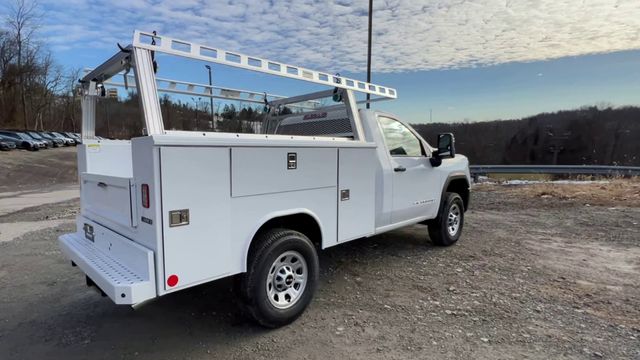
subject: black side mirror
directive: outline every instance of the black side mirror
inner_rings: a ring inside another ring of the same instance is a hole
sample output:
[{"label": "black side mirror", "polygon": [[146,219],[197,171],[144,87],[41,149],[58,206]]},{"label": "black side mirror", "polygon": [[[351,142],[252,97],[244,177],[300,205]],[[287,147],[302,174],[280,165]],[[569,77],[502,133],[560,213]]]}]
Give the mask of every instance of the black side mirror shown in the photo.
[{"label": "black side mirror", "polygon": [[439,134],[437,143],[439,148],[433,152],[433,156],[429,159],[432,166],[437,167],[441,165],[443,158],[451,158],[455,157],[455,152],[454,139],[453,134],[449,133],[445,133],[443,134]]},{"label": "black side mirror", "polygon": [[455,153],[454,138],[453,134],[450,133],[438,134],[438,157],[443,158],[451,158],[455,157]]}]

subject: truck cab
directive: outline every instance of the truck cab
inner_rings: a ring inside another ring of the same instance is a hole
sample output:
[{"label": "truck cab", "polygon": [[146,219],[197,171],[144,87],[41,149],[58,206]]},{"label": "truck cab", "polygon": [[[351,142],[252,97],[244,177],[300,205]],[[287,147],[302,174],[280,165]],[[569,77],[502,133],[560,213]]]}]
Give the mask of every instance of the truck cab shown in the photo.
[{"label": "truck cab", "polygon": [[[398,117],[384,112],[359,109],[356,91],[391,100],[397,97],[395,89],[214,48],[151,33],[135,31],[133,43],[81,78],[82,108],[82,142],[78,146],[78,170],[81,189],[81,208],[76,231],[58,238],[64,254],[85,273],[87,284],[96,287],[116,304],[139,306],[147,301],[211,281],[234,275],[240,291],[237,295],[253,319],[267,327],[283,326],[297,319],[311,301],[318,283],[319,267],[317,252],[355,239],[366,238],[401,227],[418,224],[426,225],[432,243],[444,246],[452,245],[460,238],[469,201],[469,171],[467,158],[455,153],[453,134],[440,134],[435,148]],[[328,90],[287,97],[236,90],[232,94],[250,94],[240,99],[265,107],[259,133],[225,133],[214,131],[165,130],[158,93],[194,94],[229,100],[230,90],[155,77],[157,52],[329,86]],[[95,135],[95,104],[105,95],[104,86],[114,84],[114,76],[137,89],[147,134],[130,140],[102,140]]]},{"label": "truck cab", "polygon": [[[439,211],[443,190],[454,189],[460,196],[466,211],[469,201],[468,179],[469,181],[468,160],[465,156],[455,154],[454,138],[452,134],[442,134],[438,138],[439,148],[433,148],[411,126],[392,114],[374,110],[359,109],[359,118],[361,119],[366,141],[377,144],[376,181],[376,228],[394,228],[405,222],[409,222],[426,215],[432,219]],[[311,136],[328,136],[352,138],[353,134],[348,116],[343,109],[334,107],[322,108],[306,114],[297,113],[287,115],[281,119],[274,133],[286,135],[291,134]]]}]

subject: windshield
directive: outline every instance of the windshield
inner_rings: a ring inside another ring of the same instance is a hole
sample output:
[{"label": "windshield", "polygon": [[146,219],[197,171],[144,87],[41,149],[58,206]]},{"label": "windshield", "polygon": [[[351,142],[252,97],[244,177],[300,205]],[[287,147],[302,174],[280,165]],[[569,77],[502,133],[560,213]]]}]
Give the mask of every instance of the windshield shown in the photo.
[{"label": "windshield", "polygon": [[18,136],[19,137],[24,140],[33,140],[32,138],[27,135],[23,133],[16,133]]},{"label": "windshield", "polygon": [[32,132],[27,133],[32,137],[38,139],[42,139],[42,138],[39,134]]}]

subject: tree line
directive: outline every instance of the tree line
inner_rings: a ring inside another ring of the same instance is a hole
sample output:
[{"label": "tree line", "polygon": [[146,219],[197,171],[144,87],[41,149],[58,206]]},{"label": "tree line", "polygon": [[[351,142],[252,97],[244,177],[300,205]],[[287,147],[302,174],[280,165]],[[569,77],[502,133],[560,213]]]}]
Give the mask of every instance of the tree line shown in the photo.
[{"label": "tree line", "polygon": [[437,134],[447,132],[453,133],[456,141],[456,151],[467,156],[472,164],[538,165],[545,164],[572,165],[576,164],[603,165],[640,166],[640,107],[628,106],[615,108],[610,106],[602,108],[591,106],[578,109],[539,114],[519,119],[471,123],[441,123],[413,125],[416,130],[435,147]]},{"label": "tree line", "polygon": [[79,74],[78,70],[66,70],[55,62],[50,51],[37,36],[41,15],[35,2],[24,0],[16,0],[8,6],[3,25],[0,29],[0,127],[9,128],[42,130],[47,129],[67,129],[76,131],[79,127],[80,103],[73,89]]},{"label": "tree line", "polygon": [[[7,14],[0,28],[0,128],[21,130],[80,131],[81,123],[80,95],[77,90],[78,82],[82,72],[78,69],[65,69],[55,62],[51,52],[40,39],[38,32],[42,17],[36,3],[28,0],[15,0],[6,8]],[[128,138],[144,134],[144,126],[137,94],[133,91],[127,91],[123,96],[99,98],[96,109],[96,131],[98,135],[111,138]],[[162,96],[160,102],[166,129],[195,130],[211,130],[211,111],[206,103],[199,102],[195,104]],[[226,103],[213,116],[217,130],[233,132],[255,132],[255,124],[260,118],[259,111],[249,106],[241,106],[238,110],[235,105]]]}]

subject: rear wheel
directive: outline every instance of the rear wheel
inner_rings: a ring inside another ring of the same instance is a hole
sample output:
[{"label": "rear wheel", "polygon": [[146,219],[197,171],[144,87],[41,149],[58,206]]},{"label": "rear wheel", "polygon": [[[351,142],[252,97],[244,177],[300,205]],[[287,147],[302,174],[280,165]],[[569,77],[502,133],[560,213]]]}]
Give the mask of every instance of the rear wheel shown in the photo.
[{"label": "rear wheel", "polygon": [[247,309],[252,318],[262,325],[268,327],[273,328],[289,324],[302,314],[312,299],[318,280],[319,265],[316,251],[311,241],[303,234],[296,231],[284,229],[273,229],[261,234],[256,240],[258,245],[250,252],[247,271],[240,279],[240,289]]},{"label": "rear wheel", "polygon": [[462,199],[458,193],[445,193],[445,200],[442,206],[441,211],[437,218],[432,220],[428,224],[428,230],[430,238],[435,245],[444,246],[449,246],[457,242],[461,234],[464,223],[464,204]]}]

